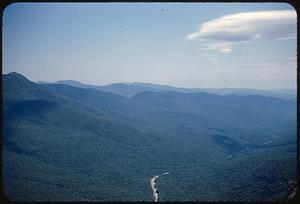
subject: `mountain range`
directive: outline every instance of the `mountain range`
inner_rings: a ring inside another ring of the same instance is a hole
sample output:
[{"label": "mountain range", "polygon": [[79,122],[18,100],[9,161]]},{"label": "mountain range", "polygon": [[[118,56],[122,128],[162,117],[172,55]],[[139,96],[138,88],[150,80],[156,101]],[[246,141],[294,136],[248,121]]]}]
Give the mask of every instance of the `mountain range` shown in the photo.
[{"label": "mountain range", "polygon": [[286,188],[282,183],[282,175],[291,180],[296,179],[296,100],[292,97],[272,97],[267,94],[232,94],[216,94],[198,90],[140,83],[128,84],[121,83],[105,86],[85,85],[75,81],[63,81],[52,83],[34,83],[21,74],[13,72],[2,76],[3,80],[3,121],[3,188],[5,196],[11,201],[152,201],[150,181],[152,176],[167,170],[171,173],[159,179],[158,187],[161,201],[272,201],[282,199],[286,193]]},{"label": "mountain range", "polygon": [[[159,92],[164,91],[173,91],[185,93],[191,93],[202,92],[214,94],[219,95],[239,95],[243,96],[252,95],[258,95],[267,96],[285,99],[291,99],[296,98],[296,89],[287,89],[267,90],[263,90],[240,88],[201,88],[203,89],[197,88],[185,88],[175,87],[167,85],[160,85],[148,83],[135,82],[131,83],[117,83],[106,85],[101,86],[86,84],[77,81],[71,80],[58,80],[60,81],[52,82],[52,84],[64,84],[73,86],[81,88],[91,88],[120,95],[125,96],[129,98],[133,96],[138,93],[145,91]],[[50,82],[39,81],[36,83],[43,84],[50,84]]]}]

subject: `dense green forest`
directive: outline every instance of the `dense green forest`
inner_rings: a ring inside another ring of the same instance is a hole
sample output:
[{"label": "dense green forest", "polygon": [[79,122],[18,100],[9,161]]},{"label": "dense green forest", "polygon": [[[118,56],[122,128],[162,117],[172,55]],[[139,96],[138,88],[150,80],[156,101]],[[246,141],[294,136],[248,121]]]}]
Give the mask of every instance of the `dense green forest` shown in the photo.
[{"label": "dense green forest", "polygon": [[158,185],[161,201],[272,201],[284,199],[287,191],[281,175],[290,180],[296,180],[296,99],[283,99],[260,95],[229,95],[223,96],[201,92],[181,92],[169,90],[139,92],[131,97],[127,97],[91,88],[77,87],[64,84],[38,84],[30,81],[18,73],[3,74],[3,124],[3,189],[7,199],[15,201],[149,201],[153,200],[150,184],[150,178],[167,170],[170,174],[159,178]]}]

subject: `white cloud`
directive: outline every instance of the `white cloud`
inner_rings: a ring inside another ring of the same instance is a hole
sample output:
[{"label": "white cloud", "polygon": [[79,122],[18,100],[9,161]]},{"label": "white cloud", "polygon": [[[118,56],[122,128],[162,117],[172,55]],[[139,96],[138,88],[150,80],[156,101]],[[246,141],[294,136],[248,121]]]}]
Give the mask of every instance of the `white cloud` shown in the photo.
[{"label": "white cloud", "polygon": [[257,67],[266,66],[277,66],[281,64],[276,63],[269,62],[265,63],[243,63],[239,65],[246,66],[253,66]]},{"label": "white cloud", "polygon": [[[269,70],[267,71],[274,70],[272,71],[276,70],[281,74],[286,71],[287,69],[292,70],[296,70],[296,63],[291,62],[287,61],[288,62],[279,62],[275,63],[271,62],[251,63],[242,63],[236,64],[236,66],[237,68],[242,67],[247,69],[248,68],[254,70],[256,70],[260,72],[264,70]],[[281,71],[284,70],[286,70],[285,71]],[[245,70],[244,68],[243,70]]]},{"label": "white cloud", "polygon": [[221,53],[230,53],[232,50],[232,43],[228,42],[211,42],[203,44],[204,46],[205,47],[201,47],[198,49],[213,50],[217,50]]},{"label": "white cloud", "polygon": [[211,62],[216,65],[219,64],[219,59],[215,57],[211,57],[210,59],[209,57],[210,62]]},{"label": "white cloud", "polygon": [[287,63],[287,64],[291,65],[295,65],[296,67],[297,63],[297,59],[294,57],[286,57],[285,60]]},{"label": "white cloud", "polygon": [[296,25],[297,15],[295,11],[291,10],[269,10],[267,11],[243,12],[230,15],[226,15],[221,17],[204,23],[199,27],[198,31],[188,35],[187,38],[191,40],[198,40],[202,41],[204,46],[203,49],[216,50],[222,53],[228,53],[232,51],[232,48],[235,43],[256,41],[261,40],[273,40],[296,39]]}]

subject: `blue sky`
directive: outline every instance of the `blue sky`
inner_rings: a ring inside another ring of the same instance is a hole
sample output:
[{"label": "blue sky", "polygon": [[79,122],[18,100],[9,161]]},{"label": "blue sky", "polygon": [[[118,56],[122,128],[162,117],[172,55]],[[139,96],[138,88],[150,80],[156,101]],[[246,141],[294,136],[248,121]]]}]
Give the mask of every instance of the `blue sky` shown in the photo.
[{"label": "blue sky", "polygon": [[3,73],[14,71],[19,72],[34,81],[53,81],[67,79],[77,80],[86,83],[101,85],[119,82],[145,82],[185,87],[210,88],[245,88],[268,89],[296,88],[296,14],[294,8],[288,4],[281,3],[135,3],[17,3],[9,5],[5,10],[3,17]]}]

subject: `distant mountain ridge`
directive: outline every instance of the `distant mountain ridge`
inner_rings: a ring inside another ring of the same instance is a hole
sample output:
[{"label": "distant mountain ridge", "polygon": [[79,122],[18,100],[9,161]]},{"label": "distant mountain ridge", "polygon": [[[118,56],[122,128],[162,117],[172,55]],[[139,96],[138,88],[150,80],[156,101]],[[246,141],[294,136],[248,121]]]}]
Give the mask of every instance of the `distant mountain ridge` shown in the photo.
[{"label": "distant mountain ridge", "polygon": [[[292,99],[296,98],[297,92],[296,90],[292,89],[265,90],[252,89],[244,88],[191,88],[175,87],[167,85],[160,85],[149,83],[134,82],[132,83],[115,83],[107,85],[96,85],[86,84],[73,80],[58,80],[60,81],[52,82],[52,84],[65,84],[77,87],[84,88],[91,88],[116,94],[124,96],[129,98],[141,92],[148,91],[156,92],[169,91],[173,91],[187,93],[204,92],[219,95],[240,95],[244,96],[249,95],[258,95],[274,97],[284,99]],[[49,84],[49,82],[38,81],[37,83],[42,84]]]}]

